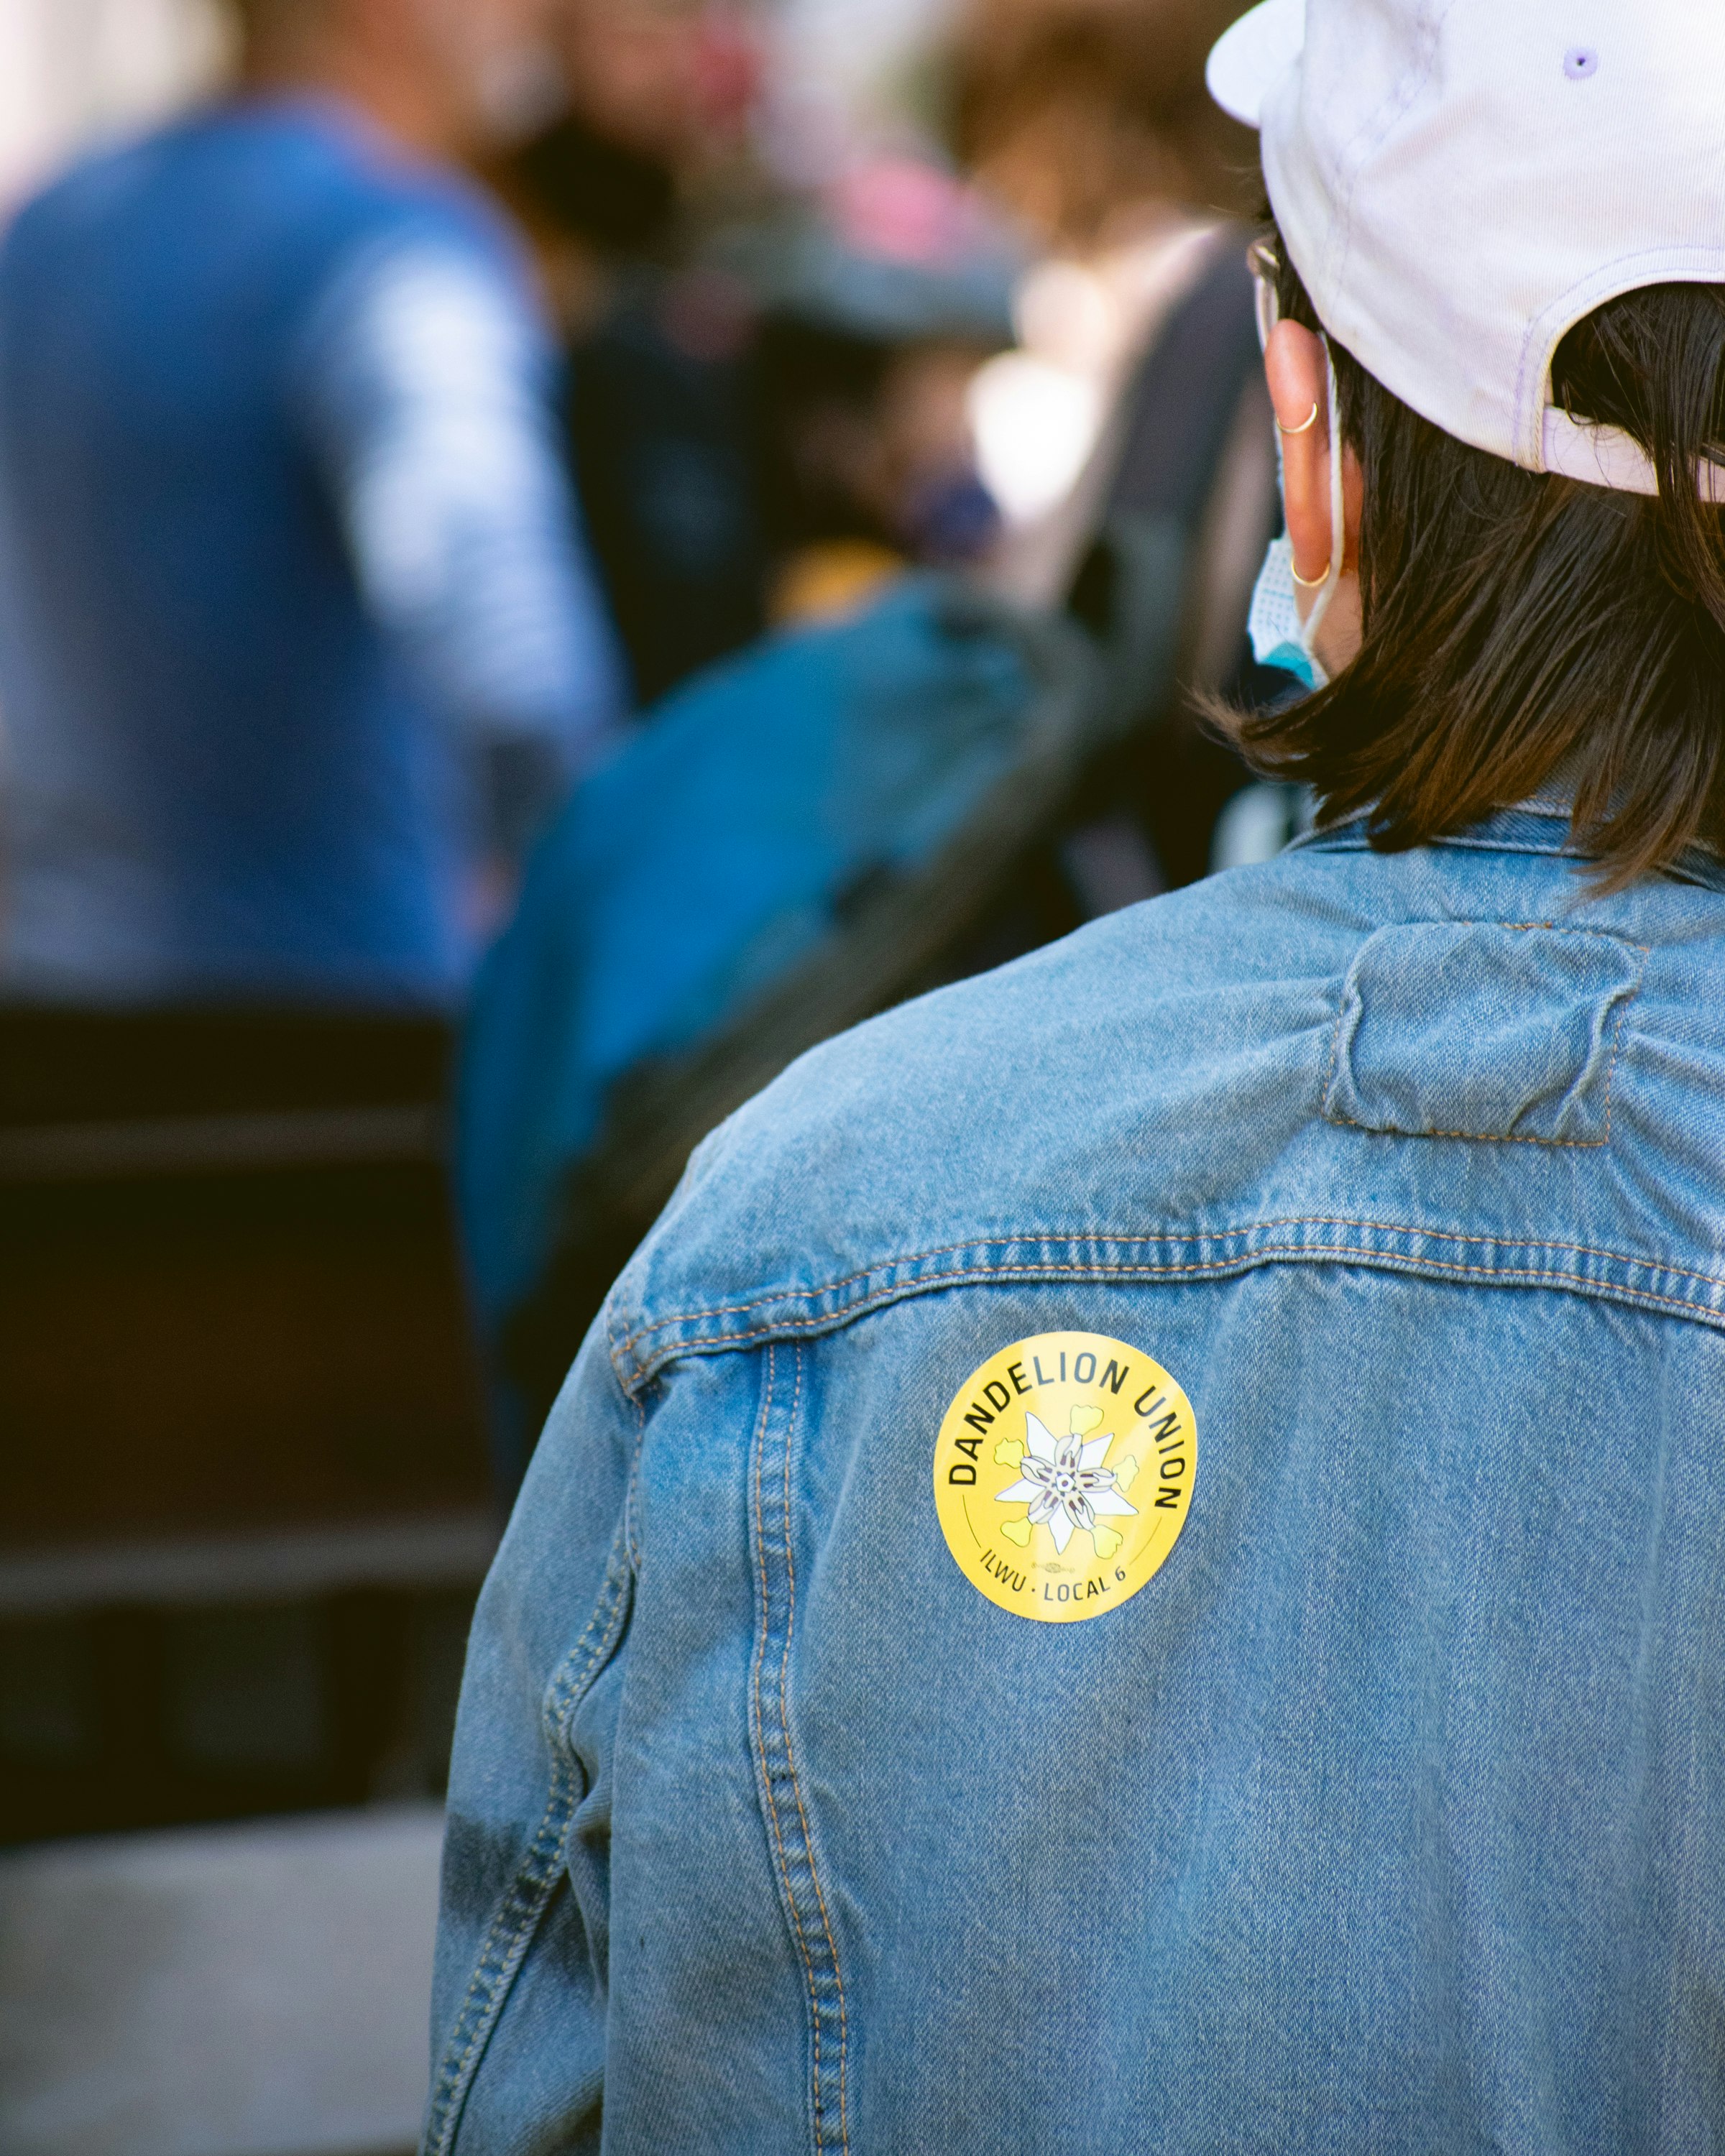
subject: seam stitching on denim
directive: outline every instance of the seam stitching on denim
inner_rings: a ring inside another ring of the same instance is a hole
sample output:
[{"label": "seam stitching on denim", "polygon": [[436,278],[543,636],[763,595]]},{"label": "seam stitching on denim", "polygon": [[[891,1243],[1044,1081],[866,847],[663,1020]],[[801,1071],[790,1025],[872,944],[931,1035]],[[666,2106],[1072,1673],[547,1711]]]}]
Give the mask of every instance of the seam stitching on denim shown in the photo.
[{"label": "seam stitching on denim", "polygon": [[605,1321],[607,1350],[614,1375],[626,1394],[629,1394],[629,1382],[623,1366],[623,1358],[627,1355],[632,1335],[619,1332],[619,1327],[628,1323],[619,1292],[608,1299],[603,1314]]},{"label": "seam stitching on denim", "polygon": [[[563,1742],[559,1743],[546,1810],[528,1851],[498,1904],[451,2033],[429,2112],[424,2146],[426,2156],[444,2156],[454,2148],[481,2052],[495,2025],[552,1891],[576,1805],[570,1800],[578,1769]],[[628,1594],[619,1563],[623,1535],[620,1525],[598,1599],[587,1626],[547,1691],[542,1713],[560,1741],[566,1738],[567,1715],[614,1643]],[[465,2027],[467,2034],[459,2056],[451,2056]]]},{"label": "seam stitching on denim", "polygon": [[625,1496],[624,1510],[625,1536],[630,1563],[638,1578],[641,1570],[640,1545],[637,1536],[639,1481],[647,1421],[644,1399],[622,1384],[622,1379],[614,1368],[614,1380],[619,1383],[634,1413],[637,1424],[635,1444]]},{"label": "seam stitching on denim", "polygon": [[[842,1308],[783,1318],[743,1331],[701,1335],[667,1343],[650,1365],[652,1373],[681,1355],[742,1349],[752,1342],[824,1330],[836,1331],[896,1301],[960,1286],[1065,1279],[1213,1277],[1269,1262],[1337,1262],[1350,1260],[1404,1270],[1606,1292],[1638,1306],[1725,1317],[1717,1299],[1692,1298],[1588,1275],[1525,1265],[1471,1265],[1459,1260],[1374,1246],[1339,1244],[1256,1244],[1224,1255],[1177,1265],[1145,1260],[1125,1264],[1048,1260],[1032,1264],[978,1265],[889,1284]],[[1510,1247],[1564,1249],[1725,1291],[1725,1281],[1649,1260],[1626,1258],[1583,1246],[1532,1245]],[[1435,1236],[1453,1242],[1492,1241],[1491,1237],[1466,1238],[1440,1231],[1388,1228],[1386,1233],[1412,1237]],[[1282,1224],[1340,1224],[1370,1229],[1378,1223],[1292,1223]]]},{"label": "seam stitching on denim", "polygon": [[[1601,1259],[1611,1264],[1658,1272],[1725,1291],[1725,1279],[1663,1260],[1578,1244],[1544,1239],[1507,1239],[1487,1233],[1471,1235],[1409,1223],[1387,1223],[1355,1217],[1296,1215],[1230,1228],[1141,1236],[1100,1231],[1081,1236],[1067,1234],[988,1237],[891,1258],[832,1282],[762,1295],[740,1304],[707,1306],[670,1314],[639,1327],[626,1344],[631,1351],[642,1341],[680,1326],[744,1315],[788,1301],[804,1302],[831,1296],[879,1276],[937,1260],[1035,1244],[1070,1248],[1075,1242],[1143,1250],[1194,1242],[1240,1242],[1251,1252],[1253,1238],[1269,1230],[1298,1228],[1337,1228],[1512,1250],[1553,1251]],[[1125,1263],[1051,1257],[1017,1271],[1083,1272],[1203,1270],[1239,1261],[1235,1258],[1199,1260],[1191,1265],[1173,1266],[1147,1259]],[[722,1331],[670,1343],[673,1348],[746,1343],[794,1325],[836,1322],[845,1313],[838,1309],[806,1319],[787,1319],[737,1332]],[[956,1273],[929,1275],[911,1281],[888,1281],[850,1306],[855,1310],[916,1286],[938,1287],[962,1276]],[[637,1378],[647,1373],[638,1363]]]},{"label": "seam stitching on denim", "polygon": [[[816,1862],[811,1832],[797,1774],[788,1717],[788,1676],[795,1619],[796,1594],[791,1512],[791,1459],[803,1378],[803,1357],[797,1355],[793,1396],[787,1421],[784,1448],[783,1524],[787,1571],[788,1603],[784,1649],[780,1670],[780,1716],[785,1748],[786,1774],[798,1810],[805,1857],[827,1944],[839,2014],[839,2065],[840,2146],[849,2151],[846,2076],[848,2045],[848,2016],[836,1944]],[[818,2087],[816,2098],[817,2136],[824,2139],[824,2100]]]},{"label": "seam stitching on denim", "polygon": [[773,1622],[773,1597],[767,1558],[762,1476],[765,1450],[777,1378],[777,1353],[770,1346],[767,1352],[762,1404],[755,1430],[753,1476],[755,1546],[761,1611],[752,1675],[750,1710],[764,1810],[791,1931],[803,1970],[811,2022],[811,2119],[816,2150],[819,2148],[820,2011],[814,1974],[790,1872],[773,1782],[773,1765],[768,1755],[765,1706],[762,1696],[766,1654]]},{"label": "seam stitching on denim", "polygon": [[1501,927],[1518,934],[1543,931],[1561,935],[1589,936],[1611,941],[1641,954],[1634,984],[1620,1003],[1606,1073],[1604,1127],[1602,1137],[1594,1140],[1548,1138],[1530,1135],[1448,1131],[1406,1131],[1399,1127],[1368,1124],[1340,1112],[1332,1105],[1342,1036],[1350,1004],[1346,993],[1332,1034],[1331,1056],[1320,1109],[1327,1122],[1373,1135],[1475,1143],[1532,1145],[1554,1151],[1597,1150],[1608,1147],[1610,1142],[1615,1082],[1623,1029],[1630,1008],[1641,993],[1651,947],[1634,943],[1609,930],[1584,927],[1562,927],[1549,921],[1532,922],[1484,922],[1463,920],[1450,925]]}]

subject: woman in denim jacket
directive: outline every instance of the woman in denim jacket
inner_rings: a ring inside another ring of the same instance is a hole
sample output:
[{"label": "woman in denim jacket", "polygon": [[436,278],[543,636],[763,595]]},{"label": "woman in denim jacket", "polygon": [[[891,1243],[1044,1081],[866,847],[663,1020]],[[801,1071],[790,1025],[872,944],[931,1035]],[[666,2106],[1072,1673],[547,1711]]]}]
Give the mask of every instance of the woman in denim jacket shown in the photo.
[{"label": "woman in denim jacket", "polygon": [[1260,764],[1317,789],[1319,828],[1279,860],[1109,917],[1058,947],[901,1009],[812,1055],[710,1140],[593,1332],[547,1430],[477,1620],[452,1779],[429,2151],[918,2153],[1694,2151],[1725,2145],[1725,545],[1714,496],[1725,444],[1725,17],[1687,1],[1269,1],[1218,48],[1217,94],[1260,126],[1276,239],[1259,259],[1288,521],[1258,595],[1257,636],[1307,674],[1312,694],[1244,731]]}]

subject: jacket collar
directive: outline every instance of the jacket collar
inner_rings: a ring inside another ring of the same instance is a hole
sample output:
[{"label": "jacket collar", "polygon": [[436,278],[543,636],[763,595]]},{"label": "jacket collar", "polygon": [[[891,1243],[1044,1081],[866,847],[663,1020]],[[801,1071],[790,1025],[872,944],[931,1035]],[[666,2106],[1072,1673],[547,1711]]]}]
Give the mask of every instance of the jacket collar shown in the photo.
[{"label": "jacket collar", "polygon": [[[1572,842],[1570,803],[1565,800],[1538,797],[1496,813],[1464,831],[1430,841],[1435,847],[1467,850],[1564,856],[1584,866],[1590,857]],[[1370,851],[1370,812],[1363,811],[1333,825],[1318,827],[1292,842],[1292,847],[1324,851]],[[1669,880],[1725,893],[1725,860],[1709,848],[1692,847],[1664,875]]]}]

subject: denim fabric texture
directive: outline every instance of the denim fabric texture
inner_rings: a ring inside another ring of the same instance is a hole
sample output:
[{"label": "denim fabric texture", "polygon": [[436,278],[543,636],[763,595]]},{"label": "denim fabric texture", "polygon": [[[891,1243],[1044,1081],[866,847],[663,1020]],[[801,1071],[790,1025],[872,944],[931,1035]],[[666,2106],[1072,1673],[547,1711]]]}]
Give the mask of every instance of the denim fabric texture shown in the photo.
[{"label": "denim fabric texture", "polygon": [[[1563,815],[1530,807],[1458,840],[1385,858],[1353,827],[1101,922],[997,974],[929,996],[812,1054],[709,1141],[590,1337],[546,1434],[478,1614],[456,1743],[426,2148],[435,2156],[556,2151],[1214,2156],[1692,2152],[1725,2146],[1725,881],[1713,863],[1603,897],[1568,852]],[[1135,1343],[1179,1380],[1197,1415],[1200,1459],[1183,1534],[1142,1592],[1090,1622],[1041,1625],[993,1606],[959,1572],[937,1525],[931,1471],[940,1421],[974,1369],[1010,1342],[1066,1328]]]}]

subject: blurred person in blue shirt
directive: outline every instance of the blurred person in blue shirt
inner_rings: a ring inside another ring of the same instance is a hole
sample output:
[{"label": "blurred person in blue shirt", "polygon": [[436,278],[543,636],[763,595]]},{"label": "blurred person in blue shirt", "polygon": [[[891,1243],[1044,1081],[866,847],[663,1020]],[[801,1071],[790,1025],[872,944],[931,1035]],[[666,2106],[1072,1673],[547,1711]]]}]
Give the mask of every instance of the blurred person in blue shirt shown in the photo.
[{"label": "blurred person in blue shirt", "polygon": [[525,29],[522,0],[245,0],[242,85],[234,99],[79,167],[22,212],[0,249],[0,708],[5,711],[7,901],[0,978],[14,994],[176,1000],[227,993],[445,1004],[458,998],[526,844],[615,721],[624,696],[614,637],[595,593],[551,416],[555,359],[516,244],[480,195],[447,168],[485,130],[488,91]]}]

